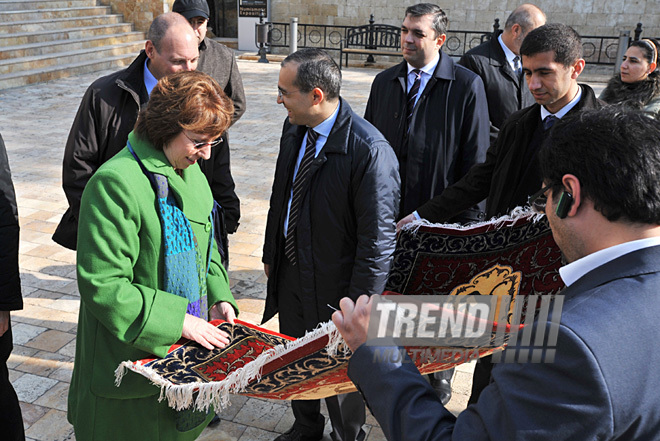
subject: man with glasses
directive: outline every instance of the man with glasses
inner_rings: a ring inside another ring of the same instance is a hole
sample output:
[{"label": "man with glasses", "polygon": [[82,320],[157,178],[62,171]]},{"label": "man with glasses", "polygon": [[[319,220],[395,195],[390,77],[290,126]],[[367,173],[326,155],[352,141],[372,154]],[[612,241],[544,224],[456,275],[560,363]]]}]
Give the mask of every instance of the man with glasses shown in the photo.
[{"label": "man with glasses", "polygon": [[[340,96],[341,74],[338,66],[327,53],[319,49],[303,49],[288,56],[282,63],[278,84],[278,101],[288,112],[281,139],[267,221],[263,254],[264,269],[268,279],[264,322],[279,312],[280,332],[293,337],[301,337],[320,323],[328,322],[341,297],[355,298],[364,293],[382,293],[395,244],[395,222],[399,201],[400,184],[396,157],[388,143],[373,126],[355,114]],[[356,392],[327,398],[326,402],[332,425],[332,440],[355,441],[364,439],[365,406],[360,394]],[[293,400],[292,407],[295,421],[290,430],[278,437],[277,441],[315,441],[323,438],[324,423],[319,400]]]},{"label": "man with glasses", "polygon": [[[525,38],[520,49],[524,73],[528,87],[537,103],[513,114],[502,128],[494,145],[489,148],[485,162],[474,166],[462,179],[418,208],[399,222],[398,228],[412,221],[418,216],[433,222],[444,222],[487,197],[486,210],[487,218],[504,215],[517,206],[525,206],[529,196],[541,188],[541,179],[537,153],[554,122],[569,114],[577,113],[584,109],[600,108],[604,103],[597,100],[592,89],[587,85],[577,83],[577,79],[583,70],[586,62],[582,58],[582,45],[580,37],[571,27],[560,24],[548,24],[531,31]],[[489,383],[491,367],[490,358],[483,358],[476,365],[470,403],[476,402],[482,389]]]},{"label": "man with glasses", "polygon": [[[608,108],[574,114],[557,123],[538,155],[544,189],[534,199],[533,206],[545,212],[554,237],[569,264],[560,269],[560,275],[567,287],[561,292],[563,307],[559,321],[555,315],[534,324],[536,330],[555,328],[557,337],[553,361],[500,363],[493,370],[493,382],[485,388],[479,400],[456,417],[444,408],[411,362],[374,361],[375,347],[364,344],[371,310],[371,300],[365,296],[359,298],[356,306],[349,298],[341,301],[341,312],[334,313],[333,320],[353,351],[348,370],[349,376],[363,393],[388,440],[553,440],[657,440],[660,432],[660,380],[655,369],[660,363],[660,328],[657,324],[660,299],[660,121],[639,111]],[[529,346],[521,341],[506,350],[504,359],[515,354],[528,359]]]}]

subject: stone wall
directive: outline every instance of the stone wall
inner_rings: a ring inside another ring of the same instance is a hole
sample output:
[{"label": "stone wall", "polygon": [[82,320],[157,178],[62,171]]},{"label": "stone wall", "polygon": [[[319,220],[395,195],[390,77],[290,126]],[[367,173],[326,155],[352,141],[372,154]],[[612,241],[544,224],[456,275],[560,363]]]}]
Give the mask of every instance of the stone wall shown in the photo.
[{"label": "stone wall", "polygon": [[[536,0],[535,4],[545,11],[549,21],[565,23],[574,27],[581,35],[618,36],[620,30],[631,30],[631,35],[637,23],[642,22],[644,26],[643,36],[660,36],[660,0],[636,0],[632,2],[628,0]],[[330,4],[325,0],[272,0],[271,20],[277,22],[289,22],[291,16],[299,17],[299,23],[338,25],[358,25],[367,24],[370,14],[374,14],[376,23],[400,25],[407,6],[412,3],[403,3],[397,0],[337,0]],[[502,28],[510,12],[525,0],[461,0],[454,2],[438,2],[448,15],[450,22],[450,29],[457,30],[484,31],[492,30],[494,18],[499,18]]]},{"label": "stone wall", "polygon": [[145,32],[147,31],[153,19],[164,12],[170,11],[174,0],[99,0],[102,5],[112,7],[112,12],[122,14],[125,22],[133,23],[135,30]]}]

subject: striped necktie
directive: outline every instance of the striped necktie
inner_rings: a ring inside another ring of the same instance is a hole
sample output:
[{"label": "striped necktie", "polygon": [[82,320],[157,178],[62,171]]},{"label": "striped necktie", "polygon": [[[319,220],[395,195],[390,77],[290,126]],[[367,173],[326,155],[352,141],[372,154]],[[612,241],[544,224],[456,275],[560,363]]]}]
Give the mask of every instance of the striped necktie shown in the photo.
[{"label": "striped necktie", "polygon": [[285,254],[293,266],[297,264],[295,233],[295,229],[298,221],[300,205],[305,187],[309,177],[309,171],[314,158],[316,149],[315,145],[319,134],[310,128],[307,133],[307,140],[305,150],[296,175],[294,179],[292,190],[292,200],[289,215],[289,219],[285,244]]},{"label": "striped necktie", "polygon": [[421,80],[421,71],[418,69],[414,69],[411,71],[415,76],[415,80],[407,95],[407,130],[409,131],[416,101],[419,92]]}]

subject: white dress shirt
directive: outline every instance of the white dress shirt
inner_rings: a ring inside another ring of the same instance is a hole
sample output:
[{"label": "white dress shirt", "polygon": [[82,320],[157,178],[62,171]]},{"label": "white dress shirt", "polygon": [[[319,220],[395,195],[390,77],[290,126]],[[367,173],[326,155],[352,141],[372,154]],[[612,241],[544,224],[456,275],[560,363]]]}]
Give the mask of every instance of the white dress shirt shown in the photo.
[{"label": "white dress shirt", "polygon": [[643,239],[627,242],[598,251],[581,258],[559,269],[560,275],[566,286],[569,286],[591,271],[623,255],[645,248],[660,245],[660,237],[654,237]]},{"label": "white dress shirt", "polygon": [[[514,59],[517,55],[511,51],[503,42],[501,34],[498,37],[499,44],[500,44],[504,52],[506,58],[513,72],[516,72],[516,69]],[[522,60],[523,59],[519,58],[520,65],[522,66]]]}]

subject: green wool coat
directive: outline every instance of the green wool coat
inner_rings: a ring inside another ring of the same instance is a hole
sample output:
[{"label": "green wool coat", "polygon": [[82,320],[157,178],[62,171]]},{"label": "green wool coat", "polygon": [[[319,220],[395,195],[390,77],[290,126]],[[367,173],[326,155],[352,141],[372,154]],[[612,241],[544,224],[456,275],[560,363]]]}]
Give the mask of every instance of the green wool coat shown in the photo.
[{"label": "green wool coat", "polygon": [[[77,262],[78,285],[81,299],[76,345],[76,355],[68,402],[68,418],[75,429],[76,439],[80,441],[95,440],[182,440],[195,439],[210,420],[187,433],[176,432],[173,411],[158,399],[160,390],[138,374],[126,373],[120,387],[115,386],[115,370],[122,361],[164,356],[171,345],[181,338],[184,317],[188,303],[186,299],[162,290],[164,260],[161,225],[157,210],[156,196],[150,182],[128,149],[124,149],[100,167],[87,184],[83,194],[79,220]],[[209,218],[213,202],[208,183],[197,164],[185,169],[181,178],[176,173],[164,154],[131,133],[128,137],[134,150],[149,171],[165,175],[180,207],[188,218],[206,262],[211,226]],[[229,288],[227,273],[220,263],[220,257],[213,240],[212,259],[207,281],[209,307],[220,301],[228,301],[238,310]]]}]

